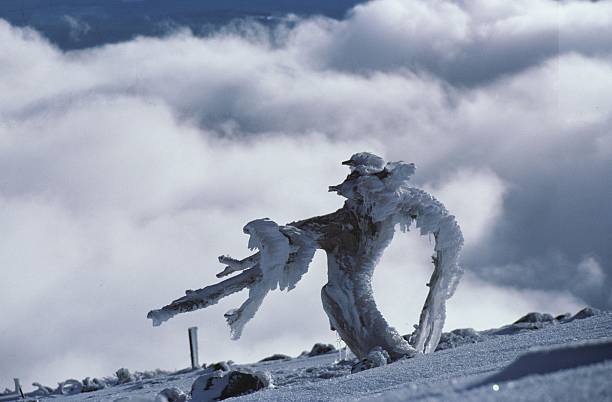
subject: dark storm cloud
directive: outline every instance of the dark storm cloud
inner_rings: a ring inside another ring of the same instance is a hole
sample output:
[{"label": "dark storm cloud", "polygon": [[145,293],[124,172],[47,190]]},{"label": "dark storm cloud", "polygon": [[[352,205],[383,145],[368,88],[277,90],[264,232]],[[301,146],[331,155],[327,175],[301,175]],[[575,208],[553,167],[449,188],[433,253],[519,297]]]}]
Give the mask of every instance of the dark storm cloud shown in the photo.
[{"label": "dark storm cloud", "polygon": [[[238,343],[230,343],[221,313],[240,303],[241,294],[207,311],[190,314],[154,330],[144,318],[146,311],[180,295],[183,290],[213,282],[217,254],[245,255],[245,241],[241,228],[249,220],[265,216],[283,222],[336,209],[342,201],[324,190],[347,174],[339,163],[355,151],[369,150],[418,164],[415,182],[441,198],[462,225],[467,240],[463,260],[468,272],[449,308],[449,326],[485,327],[503,324],[532,309],[562,312],[586,303],[609,309],[612,268],[610,249],[612,145],[612,63],[606,41],[612,8],[611,2],[431,2],[383,0],[359,6],[343,21],[315,18],[297,21],[295,27],[266,28],[255,24],[202,39],[182,30],[164,38],[138,38],[126,43],[63,53],[33,31],[0,24],[0,207],[3,329],[0,333],[0,381],[8,383],[12,375],[51,382],[65,377],[108,374],[122,365],[140,369],[184,364],[184,327],[205,323],[206,360],[254,360],[273,352],[296,353],[316,340],[331,340],[318,295],[325,278],[324,259],[321,255],[294,293],[271,295]],[[425,294],[432,245],[413,234],[398,236],[375,275],[376,297],[387,317],[402,332],[411,331]]]}]

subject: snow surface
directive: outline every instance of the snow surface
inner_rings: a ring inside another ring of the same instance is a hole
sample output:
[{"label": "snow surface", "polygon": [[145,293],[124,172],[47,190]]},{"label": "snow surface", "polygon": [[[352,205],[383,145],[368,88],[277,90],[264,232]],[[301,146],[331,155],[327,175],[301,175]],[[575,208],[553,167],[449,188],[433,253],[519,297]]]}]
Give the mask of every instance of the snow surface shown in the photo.
[{"label": "snow surface", "polygon": [[[502,332],[493,330],[479,332],[476,343],[469,343],[404,360],[355,374],[350,374],[350,364],[335,363],[338,355],[334,353],[319,356],[270,361],[240,366],[271,373],[275,387],[233,399],[237,401],[318,401],[324,400],[345,401],[352,400],[371,401],[442,400],[459,401],[518,400],[541,401],[611,401],[612,395],[612,312],[598,312],[594,317],[551,322],[543,326],[525,326],[517,323],[513,331]],[[165,388],[176,387],[188,393],[192,384],[203,371],[199,370],[161,376],[157,378],[120,385],[94,392],[70,396],[58,396],[38,399],[44,401],[52,399],[58,401],[153,401],[156,394]]]}]

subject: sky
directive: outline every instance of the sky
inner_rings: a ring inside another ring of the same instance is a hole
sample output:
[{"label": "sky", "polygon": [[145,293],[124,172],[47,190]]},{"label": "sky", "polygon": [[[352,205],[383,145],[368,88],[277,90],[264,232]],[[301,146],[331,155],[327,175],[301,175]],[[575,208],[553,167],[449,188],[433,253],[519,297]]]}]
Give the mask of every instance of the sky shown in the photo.
[{"label": "sky", "polygon": [[[455,296],[449,301],[446,329],[465,327],[484,329],[506,324],[531,311],[562,313],[588,306],[612,310],[612,133],[612,2],[532,0],[503,1],[465,0],[449,1],[379,0],[357,5],[340,18],[300,15],[266,26],[252,20],[234,22],[205,35],[177,26],[158,36],[146,36],[74,50],[61,49],[36,30],[0,20],[0,352],[0,387],[10,387],[15,376],[26,385],[36,381],[51,385],[68,378],[111,375],[115,370],[176,369],[188,366],[187,327],[199,326],[200,360],[250,362],[274,353],[296,355],[320,341],[336,342],[320,303],[320,289],[326,282],[325,254],[318,252],[309,271],[293,292],[272,292],[238,341],[231,341],[222,315],[247,297],[241,292],[208,309],[181,315],[154,329],[145,314],[184,294],[217,281],[218,255],[248,256],[243,226],[252,219],[267,217],[281,223],[327,213],[341,207],[342,199],[326,189],[341,182],[348,172],[340,163],[355,152],[371,151],[388,159],[416,163],[414,185],[433,193],[456,217],[467,239],[461,260],[466,272]],[[397,235],[374,273],[375,297],[384,315],[401,333],[411,333],[426,295],[433,244],[415,232]]]}]

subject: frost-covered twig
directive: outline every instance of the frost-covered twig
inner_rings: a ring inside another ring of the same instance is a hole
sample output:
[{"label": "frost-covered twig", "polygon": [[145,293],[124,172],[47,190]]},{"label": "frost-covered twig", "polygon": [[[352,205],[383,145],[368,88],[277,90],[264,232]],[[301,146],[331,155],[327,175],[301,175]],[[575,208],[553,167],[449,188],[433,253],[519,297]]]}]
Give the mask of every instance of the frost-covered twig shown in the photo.
[{"label": "frost-covered twig", "polygon": [[234,259],[228,255],[223,255],[218,257],[219,262],[227,265],[225,269],[221,272],[216,275],[219,278],[229,275],[237,271],[241,271],[250,268],[255,265],[259,262],[260,253],[258,252],[254,254],[241,260]]},{"label": "frost-covered twig", "polygon": [[244,271],[238,275],[229,278],[216,284],[197,290],[187,290],[186,295],[157,310],[153,310],[148,313],[147,318],[153,320],[153,325],[157,326],[171,318],[177,314],[201,309],[215,304],[222,298],[242,290],[253,285],[262,279],[262,274],[258,267],[254,267]]}]

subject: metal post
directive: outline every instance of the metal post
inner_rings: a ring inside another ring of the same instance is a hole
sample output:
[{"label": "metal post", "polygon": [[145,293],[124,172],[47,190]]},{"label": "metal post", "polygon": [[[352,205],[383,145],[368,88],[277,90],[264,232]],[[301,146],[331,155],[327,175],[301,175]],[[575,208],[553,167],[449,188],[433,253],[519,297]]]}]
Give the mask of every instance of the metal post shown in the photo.
[{"label": "metal post", "polygon": [[190,327],[188,330],[190,348],[191,360],[191,366],[193,370],[199,368],[198,355],[198,348],[197,333],[198,327]]},{"label": "metal post", "polygon": [[25,398],[24,394],[23,393],[22,389],[20,385],[20,382],[18,378],[14,378],[15,389],[15,393],[19,395],[23,398]]}]

